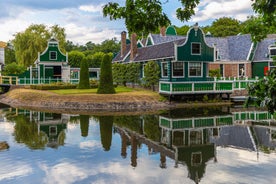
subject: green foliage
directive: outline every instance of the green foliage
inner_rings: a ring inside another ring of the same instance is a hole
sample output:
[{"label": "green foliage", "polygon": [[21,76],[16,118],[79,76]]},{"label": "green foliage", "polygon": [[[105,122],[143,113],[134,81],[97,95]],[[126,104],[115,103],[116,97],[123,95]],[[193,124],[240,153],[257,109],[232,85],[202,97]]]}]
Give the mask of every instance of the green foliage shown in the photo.
[{"label": "green foliage", "polygon": [[144,0],[135,0],[137,1],[130,0],[126,0],[125,6],[120,7],[118,3],[114,3],[110,2],[103,7],[103,13],[104,17],[109,16],[110,20],[123,19],[125,20],[125,24],[127,29],[129,33],[133,33],[134,32],[138,34],[138,35],[147,34],[150,32],[153,32],[162,26],[169,25],[170,21],[165,13],[162,12],[162,6],[161,2],[156,0],[152,1]]},{"label": "green foliage", "polygon": [[72,51],[68,53],[68,62],[71,67],[80,67],[81,62],[85,56],[84,53],[83,53],[79,51]]},{"label": "green foliage", "polygon": [[126,76],[127,82],[133,83],[132,84],[133,87],[136,82],[136,84],[139,83],[140,73],[140,66],[142,66],[138,63],[130,63],[126,65]]},{"label": "green foliage", "polygon": [[45,84],[41,84],[31,85],[30,87],[31,89],[42,90],[53,90],[68,89],[76,89],[77,85],[75,84],[66,83],[60,82],[56,82],[58,83]]},{"label": "green foliage", "polygon": [[[24,32],[20,32],[15,35],[15,39],[13,41],[15,52],[16,61],[19,62],[17,63],[26,67],[33,65],[34,61],[37,59],[38,53],[38,52],[42,52],[46,49],[47,45],[47,41],[52,37],[50,36],[57,36],[56,39],[61,40],[65,40],[65,36],[64,29],[57,26],[58,25],[52,26],[49,30],[45,25],[41,24],[31,24]],[[60,45],[61,50],[64,50],[64,45],[62,45],[66,42],[61,42]]]},{"label": "green foliage", "polygon": [[153,91],[155,90],[155,85],[158,84],[160,76],[160,68],[158,64],[156,64],[158,63],[154,61],[150,61],[145,65],[144,72],[144,76],[143,80],[145,81],[145,84],[151,86]]},{"label": "green foliage", "polygon": [[276,109],[276,70],[274,69],[270,71],[267,77],[265,77],[254,83],[249,85],[248,88],[249,99],[248,100],[246,103],[246,105],[248,105],[253,102],[256,105],[260,107],[265,107],[267,108],[269,112],[273,114]]},{"label": "green foliage", "polygon": [[195,11],[194,10],[197,6],[199,4],[200,0],[179,0],[181,3],[183,7],[177,9],[176,11],[176,15],[179,20],[183,21],[187,21],[192,17],[190,16],[195,15]]},{"label": "green foliage", "polygon": [[240,22],[236,19],[228,17],[223,17],[218,19],[217,19],[214,21],[209,29],[210,33],[211,31],[212,36],[219,37],[224,37],[233,35],[237,35],[237,34],[241,33],[241,27]]},{"label": "green foliage", "polygon": [[190,28],[191,27],[187,25],[183,25],[185,26],[179,27],[175,26],[175,27],[177,34],[177,35],[181,35],[186,36],[188,31]]},{"label": "green foliage", "polygon": [[158,116],[154,115],[145,115],[144,118],[144,132],[147,138],[148,138],[154,141],[159,142],[161,137],[161,131],[159,125],[159,120]]},{"label": "green foliage", "polygon": [[87,115],[80,115],[80,121],[81,135],[82,137],[86,137],[88,136],[89,124],[89,116]]},{"label": "green foliage", "polygon": [[30,121],[30,119],[23,115],[19,115],[14,119],[15,123],[15,128],[14,135],[16,142],[25,144],[31,149],[44,149],[48,141],[47,135],[41,132],[38,133],[38,130],[37,123],[33,122]]},{"label": "green foliage", "polygon": [[14,62],[16,63],[15,52],[11,45],[11,43],[8,43],[6,48],[5,49],[5,65],[10,64]]},{"label": "green foliage", "polygon": [[114,94],[115,92],[114,86],[113,85],[112,68],[111,58],[110,54],[105,54],[101,63],[100,76],[100,80],[99,87],[97,93],[100,94]]},{"label": "green foliage", "polygon": [[80,77],[78,87],[78,89],[88,89],[90,88],[89,77],[89,70],[88,66],[87,59],[84,57],[81,62],[80,73]]},{"label": "green foliage", "polygon": [[127,83],[126,76],[127,68],[126,64],[117,63],[113,63],[115,64],[112,64],[113,80],[115,83],[124,85],[125,87],[126,85],[126,81]]},{"label": "green foliage", "polygon": [[95,53],[87,56],[87,58],[89,67],[94,68],[100,68],[101,64],[101,62],[105,53],[103,52],[97,52]]},{"label": "green foliage", "polygon": [[207,93],[205,96],[204,94],[202,101],[204,102],[208,102],[209,99]]},{"label": "green foliage", "polygon": [[111,146],[112,141],[112,137],[113,121],[113,116],[103,116],[99,117],[100,132],[101,136],[101,141],[104,151],[109,151]]},{"label": "green foliage", "polygon": [[90,84],[90,88],[98,88],[98,81],[96,80],[90,80],[89,83]]},{"label": "green foliage", "polygon": [[247,33],[251,34],[253,42],[254,41],[260,41],[265,38],[266,38],[267,34],[271,34],[275,33],[276,29],[275,24],[273,27],[272,25],[270,26],[265,22],[261,16],[251,16],[251,17],[247,19],[243,24],[242,22],[243,31],[241,32],[246,33]]},{"label": "green foliage", "polygon": [[23,66],[21,66],[17,64],[14,62],[13,62],[9,64],[6,64],[3,71],[3,75],[8,75],[6,76],[13,75],[18,75],[24,72],[25,71],[25,67]]},{"label": "green foliage", "polygon": [[217,78],[221,77],[220,70],[221,69],[212,69],[210,70],[209,71],[209,76],[212,77],[217,77]]}]

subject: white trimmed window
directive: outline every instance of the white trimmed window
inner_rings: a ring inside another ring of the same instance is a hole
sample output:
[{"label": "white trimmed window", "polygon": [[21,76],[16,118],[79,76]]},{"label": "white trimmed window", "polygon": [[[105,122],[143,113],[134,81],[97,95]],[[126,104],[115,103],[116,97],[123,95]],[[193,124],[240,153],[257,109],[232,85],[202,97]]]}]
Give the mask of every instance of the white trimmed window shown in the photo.
[{"label": "white trimmed window", "polygon": [[269,49],[269,56],[272,57],[276,56],[276,46],[274,45],[272,46],[270,46]]},{"label": "white trimmed window", "polygon": [[168,63],[166,62],[162,62],[162,77],[168,77]]},{"label": "white trimmed window", "polygon": [[184,63],[182,62],[173,62],[172,65],[172,76],[175,77],[184,77]]},{"label": "white trimmed window", "polygon": [[189,77],[201,77],[202,75],[202,63],[200,62],[194,62],[196,63],[192,62],[194,63],[189,63]]},{"label": "white trimmed window", "polygon": [[201,53],[201,44],[199,43],[191,43],[191,54],[194,55],[200,55]]},{"label": "white trimmed window", "polygon": [[49,55],[50,53],[50,60],[57,60],[57,52],[55,51],[50,51]]}]

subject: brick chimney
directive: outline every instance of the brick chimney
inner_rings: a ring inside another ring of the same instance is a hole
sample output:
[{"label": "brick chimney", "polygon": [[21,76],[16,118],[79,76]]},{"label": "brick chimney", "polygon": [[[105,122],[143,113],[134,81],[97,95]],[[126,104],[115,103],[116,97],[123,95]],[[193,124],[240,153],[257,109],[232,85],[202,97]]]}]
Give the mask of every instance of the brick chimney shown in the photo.
[{"label": "brick chimney", "polygon": [[165,35],[166,37],[166,27],[164,26],[160,28],[160,35],[164,37]]},{"label": "brick chimney", "polygon": [[121,33],[121,57],[123,57],[126,51],[126,32],[124,31],[122,32]]},{"label": "brick chimney", "polygon": [[134,33],[132,33],[131,38],[131,45],[130,56],[130,60],[132,60],[136,57],[137,53],[137,37],[136,39],[137,35]]}]

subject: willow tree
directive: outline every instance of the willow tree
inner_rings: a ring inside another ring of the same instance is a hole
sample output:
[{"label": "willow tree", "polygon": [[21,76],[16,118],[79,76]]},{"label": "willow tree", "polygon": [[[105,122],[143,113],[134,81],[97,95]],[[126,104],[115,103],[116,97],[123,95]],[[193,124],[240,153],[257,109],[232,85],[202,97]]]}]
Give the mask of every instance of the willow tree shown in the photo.
[{"label": "willow tree", "polygon": [[60,45],[60,49],[61,47],[63,51],[65,47],[65,42],[62,40],[65,40],[65,30],[56,25],[49,28],[42,24],[31,24],[24,32],[20,32],[15,35],[15,39],[12,41],[14,46],[15,52],[16,61],[21,65],[27,67],[33,64],[35,60],[36,60],[38,56],[38,52],[42,52],[46,49],[47,45],[47,41],[52,37],[54,37],[59,40],[61,40]]}]

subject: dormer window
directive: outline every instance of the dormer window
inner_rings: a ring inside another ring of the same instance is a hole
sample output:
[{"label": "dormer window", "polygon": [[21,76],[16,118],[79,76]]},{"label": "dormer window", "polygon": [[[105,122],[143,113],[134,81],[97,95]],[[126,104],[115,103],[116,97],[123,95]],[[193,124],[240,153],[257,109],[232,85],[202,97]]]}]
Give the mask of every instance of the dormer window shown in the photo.
[{"label": "dormer window", "polygon": [[53,51],[50,51],[50,60],[57,60],[57,52]]},{"label": "dormer window", "polygon": [[200,55],[201,53],[201,44],[199,43],[191,43],[191,54],[194,55]]},{"label": "dormer window", "polygon": [[274,45],[272,46],[270,46],[269,49],[269,54],[270,58],[276,56],[276,46]]}]

